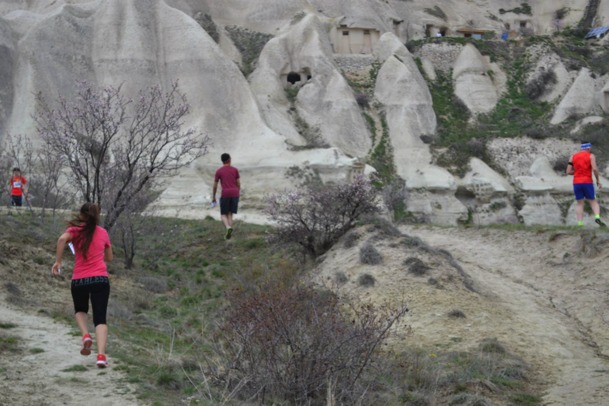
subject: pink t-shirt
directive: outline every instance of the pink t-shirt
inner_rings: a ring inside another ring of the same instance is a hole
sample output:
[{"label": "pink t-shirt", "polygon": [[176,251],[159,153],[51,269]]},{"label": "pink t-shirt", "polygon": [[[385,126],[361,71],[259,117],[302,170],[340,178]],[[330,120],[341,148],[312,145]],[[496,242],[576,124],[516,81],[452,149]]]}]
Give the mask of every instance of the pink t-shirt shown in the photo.
[{"label": "pink t-shirt", "polygon": [[239,172],[234,166],[224,165],[217,170],[215,176],[215,181],[220,181],[222,191],[221,192],[221,198],[240,197],[240,190],[237,185],[237,181],[240,177]]},{"label": "pink t-shirt", "polygon": [[86,278],[96,276],[108,276],[107,267],[104,259],[105,249],[111,246],[110,240],[107,232],[104,228],[97,226],[87,253],[86,260],[74,242],[81,231],[81,227],[73,226],[68,228],[66,232],[70,234],[76,250],[73,276],[71,280]]}]

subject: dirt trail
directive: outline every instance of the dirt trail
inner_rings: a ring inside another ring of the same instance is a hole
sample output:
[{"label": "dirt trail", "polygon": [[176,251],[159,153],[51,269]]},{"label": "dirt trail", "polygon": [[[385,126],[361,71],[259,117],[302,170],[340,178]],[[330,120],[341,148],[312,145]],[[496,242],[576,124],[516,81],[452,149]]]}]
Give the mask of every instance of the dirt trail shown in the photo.
[{"label": "dirt trail", "polygon": [[500,339],[519,351],[534,368],[546,376],[548,389],[544,397],[544,405],[609,405],[609,341],[607,333],[609,326],[604,322],[609,312],[609,293],[605,257],[593,259],[578,254],[582,249],[581,236],[567,234],[550,237],[533,233],[508,233],[495,230],[465,230],[417,227],[408,227],[403,230],[409,235],[419,237],[431,246],[448,250],[472,278],[478,291],[508,310],[504,327],[499,326],[494,332]]},{"label": "dirt trail", "polygon": [[106,369],[98,369],[95,365],[94,351],[88,358],[79,354],[79,338],[70,334],[70,328],[65,324],[54,321],[48,317],[32,313],[10,305],[5,298],[0,297],[0,323],[17,325],[13,328],[5,328],[0,330],[3,336],[18,337],[19,353],[11,353],[6,351],[2,354],[0,364],[0,406],[33,406],[76,405],[94,404],[101,406],[127,406],[140,404],[135,397],[135,388],[128,384],[124,375],[115,369],[119,362],[110,358],[110,367]]}]

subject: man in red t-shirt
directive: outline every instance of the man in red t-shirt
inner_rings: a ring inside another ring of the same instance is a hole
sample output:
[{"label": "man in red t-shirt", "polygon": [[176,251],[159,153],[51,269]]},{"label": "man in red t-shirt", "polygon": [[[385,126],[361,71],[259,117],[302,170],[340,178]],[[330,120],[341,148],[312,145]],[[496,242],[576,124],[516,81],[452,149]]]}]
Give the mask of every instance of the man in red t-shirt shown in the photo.
[{"label": "man in red t-shirt", "polygon": [[28,194],[28,190],[27,181],[21,174],[21,170],[17,167],[13,169],[13,175],[9,181],[8,188],[10,194],[11,192],[11,206],[22,206],[22,197],[25,195],[27,199]]},{"label": "man in red t-shirt", "polygon": [[595,197],[594,185],[592,175],[596,178],[597,187],[601,189],[600,176],[596,161],[595,155],[591,153],[591,143],[587,142],[582,142],[579,152],[572,155],[567,167],[567,175],[573,175],[573,188],[576,201],[577,202],[576,211],[578,226],[583,226],[584,204],[585,200],[589,201],[592,210],[595,216],[595,222],[602,227],[606,226],[600,217],[600,207]]},{"label": "man in red t-shirt", "polygon": [[218,182],[221,183],[222,190],[220,200],[220,206],[221,218],[226,228],[225,239],[230,239],[232,234],[233,214],[237,214],[240,192],[240,177],[239,172],[236,167],[231,166],[231,156],[227,153],[223,153],[220,158],[224,165],[216,171],[213,185],[212,198],[212,205],[216,205],[216,197]]}]

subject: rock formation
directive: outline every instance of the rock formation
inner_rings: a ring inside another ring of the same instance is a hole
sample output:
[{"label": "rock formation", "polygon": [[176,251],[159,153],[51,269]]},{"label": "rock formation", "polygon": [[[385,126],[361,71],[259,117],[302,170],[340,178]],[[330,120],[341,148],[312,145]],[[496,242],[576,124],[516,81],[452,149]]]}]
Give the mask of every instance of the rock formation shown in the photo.
[{"label": "rock formation", "polygon": [[[132,0],[7,0],[0,2],[0,144],[7,134],[25,134],[37,145],[41,144],[31,118],[37,112],[33,96],[39,93],[51,100],[72,95],[79,80],[99,85],[122,85],[127,94],[134,97],[139,89],[154,85],[165,86],[177,78],[193,109],[184,125],[198,127],[212,138],[211,152],[171,180],[157,204],[185,216],[205,214],[213,171],[219,164],[219,153],[230,151],[244,178],[243,192],[253,208],[265,194],[292,186],[285,176],[286,169],[295,165],[314,169],[324,181],[344,181],[361,168],[377,142],[362,113],[371,105],[370,115],[384,120],[395,167],[410,192],[408,210],[425,221],[454,224],[473,213],[480,224],[515,221],[516,214],[528,224],[546,221],[557,223],[565,222],[562,198],[569,195],[568,178],[553,173],[552,162],[573,152],[575,142],[519,140],[511,144],[493,140],[488,146],[496,168],[506,171],[503,176],[478,159],[470,160],[470,170],[462,180],[436,164],[428,143],[437,133],[437,119],[427,80],[434,81],[437,74],[452,74],[455,94],[467,105],[474,122],[479,115],[491,112],[507,91],[507,73],[475,43],[429,41],[413,56],[403,44],[434,35],[498,39],[502,33],[517,41],[532,34],[550,34],[578,22],[591,12],[597,25],[609,24],[609,2],[603,0],[596,9],[586,11],[587,0],[538,1],[523,9],[521,0],[432,1],[372,0]],[[527,86],[551,71],[557,80],[538,88],[537,101],[557,103],[551,123],[558,124],[576,114],[580,119],[575,133],[609,109],[608,76],[594,76],[586,68],[577,71],[548,47],[534,46],[527,50],[532,65],[525,76]],[[351,61],[356,77],[365,78],[380,67],[365,96],[371,98],[358,105],[353,83],[348,81],[340,59]],[[519,192],[527,195],[521,208],[512,201]],[[242,34],[241,41],[233,35],[237,30]]]}]

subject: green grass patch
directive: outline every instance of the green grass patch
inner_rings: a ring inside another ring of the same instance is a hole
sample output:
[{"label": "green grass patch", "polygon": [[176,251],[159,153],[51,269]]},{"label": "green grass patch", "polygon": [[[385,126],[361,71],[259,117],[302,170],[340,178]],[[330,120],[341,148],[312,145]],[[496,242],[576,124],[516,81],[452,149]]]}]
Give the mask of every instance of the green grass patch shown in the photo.
[{"label": "green grass patch", "polygon": [[0,328],[3,329],[10,329],[18,327],[18,325],[14,323],[10,322],[0,322]]},{"label": "green grass patch", "polygon": [[87,368],[85,366],[81,365],[73,365],[73,366],[63,369],[62,372],[83,372],[87,371]]},{"label": "green grass patch", "polygon": [[20,341],[18,337],[10,336],[6,337],[0,337],[0,355],[1,353],[10,352],[14,352],[18,350],[19,348],[19,343]]}]

